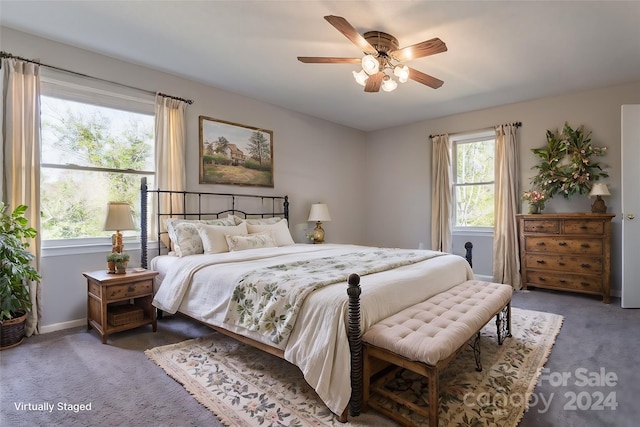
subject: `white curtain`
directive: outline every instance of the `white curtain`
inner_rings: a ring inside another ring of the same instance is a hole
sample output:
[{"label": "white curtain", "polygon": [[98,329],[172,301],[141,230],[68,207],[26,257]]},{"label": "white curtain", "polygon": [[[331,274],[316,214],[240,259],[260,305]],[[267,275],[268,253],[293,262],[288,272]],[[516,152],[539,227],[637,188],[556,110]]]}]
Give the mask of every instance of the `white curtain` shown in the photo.
[{"label": "white curtain", "polygon": [[[186,158],[185,154],[186,140],[186,102],[161,95],[156,95],[155,120],[156,158],[156,188],[164,190],[184,191],[186,187]],[[165,195],[160,198],[161,212],[168,212],[171,206],[174,212],[182,212],[183,206],[183,198],[177,195],[170,197]],[[153,213],[156,208],[156,203],[151,203],[151,230],[156,230],[156,217]],[[165,233],[163,240],[164,245],[169,247],[169,240]],[[160,224],[164,232],[164,224]]]},{"label": "white curtain", "polygon": [[520,289],[521,285],[519,251],[516,216],[519,205],[519,163],[517,133],[517,126],[512,124],[496,126],[496,153],[495,176],[495,219],[493,249],[493,280],[498,283],[510,284],[516,289]]},{"label": "white curtain", "polygon": [[[39,195],[40,181],[40,88],[39,65],[11,58],[2,58],[2,97],[2,153],[0,157],[3,172],[1,177],[0,194],[10,210],[22,204],[29,206],[26,215],[30,226],[40,231],[40,199]],[[32,308],[27,318],[26,331],[27,336],[38,333],[41,314],[41,287],[39,282],[31,282],[30,289]],[[34,266],[39,272],[41,243],[40,232],[37,237],[29,242],[29,250],[35,255]]]},{"label": "white curtain", "polygon": [[431,232],[432,249],[447,252],[452,252],[451,213],[452,206],[451,181],[452,166],[451,161],[451,145],[448,134],[432,136],[432,210]]}]

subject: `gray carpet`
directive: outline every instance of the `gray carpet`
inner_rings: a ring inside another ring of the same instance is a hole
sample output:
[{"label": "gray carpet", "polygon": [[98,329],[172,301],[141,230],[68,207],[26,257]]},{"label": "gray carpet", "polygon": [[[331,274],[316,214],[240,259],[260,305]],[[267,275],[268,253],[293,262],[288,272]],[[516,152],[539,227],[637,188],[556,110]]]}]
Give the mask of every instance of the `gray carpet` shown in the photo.
[{"label": "gray carpet", "polygon": [[[210,329],[175,315],[159,320],[158,333],[151,332],[150,326],[110,336],[107,345],[103,345],[95,332],[77,328],[32,337],[16,348],[0,352],[0,425],[4,427],[31,426],[219,426],[217,419],[143,354],[145,349],[208,334]],[[593,297],[539,290],[514,293],[513,304],[517,307],[561,314],[566,318],[547,364],[549,381],[540,381],[534,392],[538,402],[528,410],[520,425],[524,427],[559,426],[635,426],[640,418],[640,372],[637,368],[640,364],[640,310],[621,309],[617,298],[609,306]],[[54,406],[53,412],[16,408],[21,403],[41,406],[45,402]],[[611,384],[617,375],[616,384],[601,386],[600,374],[603,369]],[[91,410],[74,412],[78,405],[91,403]],[[611,410],[613,396],[618,406]],[[604,397],[609,400],[599,399],[599,392]],[[599,400],[603,410],[597,410]],[[497,393],[493,398],[504,398]]]}]

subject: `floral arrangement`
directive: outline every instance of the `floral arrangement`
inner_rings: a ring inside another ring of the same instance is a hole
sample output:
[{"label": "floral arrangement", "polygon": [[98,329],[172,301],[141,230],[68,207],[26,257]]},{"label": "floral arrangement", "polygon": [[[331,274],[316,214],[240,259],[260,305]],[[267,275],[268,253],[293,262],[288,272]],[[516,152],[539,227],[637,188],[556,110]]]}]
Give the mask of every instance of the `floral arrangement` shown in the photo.
[{"label": "floral arrangement", "polygon": [[528,201],[530,205],[535,206],[542,210],[544,206],[546,198],[544,194],[537,190],[531,190],[523,193],[522,200]]},{"label": "floral arrangement", "polygon": [[593,182],[598,180],[602,177],[608,177],[608,173],[603,170],[600,164],[592,159],[593,157],[604,156],[606,152],[606,147],[594,147],[591,143],[591,132],[585,134],[583,126],[573,129],[566,123],[561,131],[552,132],[547,129],[547,147],[531,149],[540,159],[540,163],[532,168],[538,170],[538,175],[532,179],[532,183],[551,199],[555,193],[560,193],[567,199],[576,194],[588,194],[591,189]]}]

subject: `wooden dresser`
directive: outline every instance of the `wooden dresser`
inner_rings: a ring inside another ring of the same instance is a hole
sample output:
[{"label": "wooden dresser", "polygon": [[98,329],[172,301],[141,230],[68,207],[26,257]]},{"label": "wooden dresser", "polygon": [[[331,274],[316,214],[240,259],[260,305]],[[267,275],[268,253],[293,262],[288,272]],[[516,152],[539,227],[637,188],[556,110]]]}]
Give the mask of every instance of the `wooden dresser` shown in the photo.
[{"label": "wooden dresser", "polygon": [[610,303],[610,267],[611,221],[616,214],[566,213],[564,214],[523,214],[517,215],[519,235],[521,270],[523,288],[536,287],[601,295],[604,303]]}]

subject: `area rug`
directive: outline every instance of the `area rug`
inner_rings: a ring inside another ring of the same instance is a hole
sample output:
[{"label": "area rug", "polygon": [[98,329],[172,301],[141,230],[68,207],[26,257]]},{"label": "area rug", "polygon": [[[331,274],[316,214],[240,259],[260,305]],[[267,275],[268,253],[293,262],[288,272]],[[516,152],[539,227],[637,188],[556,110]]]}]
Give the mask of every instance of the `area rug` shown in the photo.
[{"label": "area rug", "polygon": [[[279,358],[260,351],[218,333],[204,337],[146,350],[145,354],[218,417],[224,425],[233,426],[391,426],[395,424],[372,410],[357,417],[350,417],[349,423],[343,424],[331,413],[304,380],[298,368]],[[470,347],[462,351],[440,376],[439,426],[473,426],[477,425],[508,427],[516,426],[528,408],[528,402],[563,321],[561,315],[512,308],[512,337],[505,340],[501,347],[497,343],[495,322],[491,322],[481,330],[481,351],[483,372],[476,372],[473,351]],[[427,385],[423,379],[406,371],[385,385],[391,390],[409,396],[415,403],[426,407]],[[374,396],[384,405],[411,418],[415,424],[427,426],[429,421],[407,413],[392,402]]]}]

